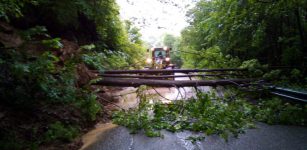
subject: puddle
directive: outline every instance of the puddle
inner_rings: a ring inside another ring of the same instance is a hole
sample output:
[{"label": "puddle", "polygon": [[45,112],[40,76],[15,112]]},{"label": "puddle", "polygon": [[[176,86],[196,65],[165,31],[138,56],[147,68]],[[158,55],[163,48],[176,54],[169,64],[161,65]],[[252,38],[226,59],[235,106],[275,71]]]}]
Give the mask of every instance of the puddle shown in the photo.
[{"label": "puddle", "polygon": [[[149,87],[145,92],[148,94],[154,94],[156,98],[154,99],[158,99],[164,103],[169,103],[170,101],[181,100],[185,100],[196,96],[195,92],[196,90],[194,87],[190,87],[172,88],[163,88],[159,87],[155,88]],[[118,101],[117,105],[124,109],[134,108],[139,105],[139,100],[136,93],[134,93],[137,89],[138,88],[128,87],[123,90],[113,93],[112,95],[117,97]],[[211,88],[207,86],[201,86],[196,89],[203,92],[208,92],[212,89]],[[177,78],[174,80],[191,80],[187,77],[182,77],[181,78]],[[185,75],[182,73],[176,73],[176,75]]]}]

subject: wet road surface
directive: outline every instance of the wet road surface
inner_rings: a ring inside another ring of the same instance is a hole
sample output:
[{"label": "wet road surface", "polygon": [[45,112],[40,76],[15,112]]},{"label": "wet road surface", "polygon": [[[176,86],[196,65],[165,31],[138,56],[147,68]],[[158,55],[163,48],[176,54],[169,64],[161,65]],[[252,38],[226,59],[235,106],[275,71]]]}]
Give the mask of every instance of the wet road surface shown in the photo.
[{"label": "wet road surface", "polygon": [[272,126],[261,123],[257,123],[257,129],[248,129],[245,134],[242,134],[237,138],[230,137],[228,142],[226,142],[217,135],[207,136],[204,140],[193,143],[185,138],[193,135],[195,136],[200,135],[200,133],[186,132],[173,133],[166,131],[162,131],[164,138],[157,137],[153,138],[147,137],[142,133],[136,134],[130,134],[127,128],[111,124],[105,124],[100,127],[107,129],[100,133],[98,132],[93,142],[82,148],[88,150],[307,150],[307,128],[292,126],[288,126],[274,125]]},{"label": "wet road surface", "polygon": [[[95,129],[83,136],[83,140],[84,144],[81,150],[273,150],[277,149],[280,150],[307,150],[307,128],[294,126],[269,125],[261,123],[257,123],[257,129],[248,129],[245,134],[241,134],[238,138],[230,137],[228,142],[226,142],[217,135],[206,136],[206,138],[193,144],[190,140],[185,140],[190,136],[201,136],[201,133],[195,133],[188,131],[174,133],[166,131],[161,131],[164,136],[163,138],[157,137],[151,138],[141,133],[135,134],[130,134],[127,128],[108,123],[109,124],[98,124]],[[148,90],[149,93],[155,93],[157,90],[164,98],[157,95],[165,103],[170,102],[166,99],[174,100],[187,98],[195,96],[195,88],[184,88],[179,89],[173,88],[157,88]],[[139,101],[136,97],[136,93],[130,94],[125,94],[137,90],[134,88],[128,88],[113,94],[116,95],[125,95],[120,98],[117,105],[125,109],[136,107]],[[198,87],[202,92],[210,91],[210,87]],[[179,78],[175,80],[188,80],[188,78]]]}]

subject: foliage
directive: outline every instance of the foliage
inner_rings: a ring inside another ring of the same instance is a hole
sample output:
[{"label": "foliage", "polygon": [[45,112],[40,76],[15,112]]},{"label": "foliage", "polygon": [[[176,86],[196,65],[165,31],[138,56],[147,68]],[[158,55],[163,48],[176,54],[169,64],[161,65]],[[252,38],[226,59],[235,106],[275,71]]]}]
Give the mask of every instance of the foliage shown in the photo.
[{"label": "foliage", "polygon": [[[144,59],[145,49],[142,44],[141,35],[138,28],[136,28],[130,21],[122,22],[119,17],[119,9],[115,1],[116,0],[110,0],[106,1],[100,0],[96,1],[80,0],[73,1],[69,0],[56,1],[50,0],[32,0],[28,1],[7,1],[1,2],[0,11],[5,15],[7,14],[6,10],[1,10],[2,4],[4,9],[6,5],[12,5],[12,8],[7,7],[12,11],[17,10],[20,17],[9,16],[9,19],[12,19],[15,26],[22,28],[33,28],[33,31],[28,30],[30,33],[43,28],[34,28],[37,25],[43,26],[54,35],[65,37],[69,40],[75,41],[81,45],[92,43],[95,45],[95,51],[97,52],[106,54],[111,52],[118,53],[124,53],[126,57],[124,59],[127,63],[126,67],[134,67],[139,68],[145,63]],[[45,45],[57,48],[61,48],[60,42],[55,39],[42,41]],[[45,18],[43,19],[36,19],[38,18]],[[84,30],[85,27],[88,30]],[[124,57],[120,55],[119,57]]]},{"label": "foliage", "polygon": [[42,40],[42,44],[48,47],[58,49],[63,48],[63,46],[60,41],[60,38],[53,38],[55,39],[46,40]]},{"label": "foliage", "polygon": [[84,54],[83,55],[83,61],[92,69],[96,69],[102,72],[107,68],[118,69],[123,68],[130,65],[127,62],[127,55],[124,54],[126,53],[108,51],[110,52],[103,52],[105,53],[99,52],[92,52]]},{"label": "foliage", "polygon": [[[230,96],[223,99],[217,97],[213,94],[198,93],[196,98],[192,98],[187,101],[175,101],[168,104],[156,103],[149,103],[147,97],[142,97],[138,108],[126,111],[116,111],[113,115],[113,121],[114,123],[128,127],[132,133],[137,133],[137,131],[144,129],[146,136],[162,136],[158,130],[165,129],[173,132],[187,130],[201,132],[205,133],[206,135],[217,134],[226,140],[230,134],[236,137],[247,128],[255,127],[254,122],[259,121],[265,122],[271,124],[276,124],[299,125],[305,126],[307,120],[306,116],[307,112],[307,107],[299,105],[292,105],[288,103],[282,103],[280,99],[274,98],[271,100],[265,100],[255,106],[240,98],[234,99]],[[206,138],[201,136],[202,137],[191,137],[187,139],[194,142]]]},{"label": "foliage", "polygon": [[142,36],[139,31],[141,30],[137,28],[136,28],[132,22],[127,20],[126,19],[124,23],[125,23],[125,28],[128,34],[130,42],[136,44],[142,45],[143,41],[141,40],[141,36]]},{"label": "foliage", "polygon": [[10,17],[19,17],[23,16],[22,11],[21,11],[25,4],[27,4],[27,3],[36,5],[39,3],[35,0],[1,0],[0,7],[0,18],[6,18],[4,19],[9,20]]},{"label": "foliage", "polygon": [[176,50],[177,48],[175,44],[176,44],[177,38],[173,35],[169,34],[165,34],[163,38],[163,45],[174,49]]},{"label": "foliage", "polygon": [[194,145],[196,142],[196,141],[200,141],[206,138],[204,137],[206,136],[188,136],[190,137],[186,138],[186,140],[190,140]]},{"label": "foliage", "polygon": [[[1,68],[0,77],[0,90],[2,94],[0,96],[1,102],[0,100],[0,105],[15,111],[27,114],[42,109],[42,113],[46,111],[49,113],[35,114],[41,116],[32,118],[52,118],[52,116],[48,111],[49,107],[67,107],[67,113],[61,115],[69,115],[69,113],[80,113],[80,115],[77,119],[78,122],[69,118],[66,123],[81,123],[78,121],[91,121],[95,120],[97,115],[101,110],[101,105],[98,103],[96,93],[92,92],[87,86],[81,87],[76,87],[76,60],[79,60],[75,58],[68,59],[60,65],[59,64],[60,59],[49,51],[43,53],[35,56],[24,53],[19,49],[15,50],[11,49],[2,49],[0,56],[2,63],[0,63]],[[56,122],[50,126],[48,131],[44,135],[45,139],[38,139],[36,134],[33,134],[31,139],[23,139],[23,131],[17,130],[16,134],[18,137],[19,144],[14,143],[22,148],[15,148],[17,149],[31,148],[36,149],[41,144],[48,143],[54,140],[64,141],[68,142],[77,136],[78,130],[70,125],[64,125],[58,122]],[[10,133],[12,131],[2,131],[2,128],[0,132],[8,132],[2,141],[9,144],[6,146],[10,149],[15,149],[9,143],[15,140],[6,138]],[[47,123],[50,121],[47,119],[47,122],[38,122],[41,124]],[[55,120],[62,120],[58,118]],[[49,47],[53,49],[55,47]]]},{"label": "foliage", "polygon": [[163,45],[169,47],[173,49],[170,52],[171,57],[170,58],[172,63],[175,64],[176,67],[181,68],[182,64],[183,64],[182,60],[181,55],[183,55],[179,48],[180,38],[170,34],[165,34],[163,38]]},{"label": "foliage", "polygon": [[240,67],[240,68],[245,69],[247,69],[249,73],[249,75],[254,77],[258,77],[263,75],[263,71],[266,67],[267,66],[262,66],[257,59],[250,59],[252,60],[247,60],[242,63]]},{"label": "foliage", "polygon": [[[49,38],[51,37],[49,36],[51,35],[47,34],[47,29],[43,26],[36,26],[29,29],[20,31],[19,32],[21,33],[19,33],[21,37],[25,40],[30,41],[34,40],[35,36],[43,36]],[[59,39],[60,38],[56,38],[54,39],[49,39],[49,41],[55,41],[52,43],[56,43],[60,44]],[[45,45],[48,46],[50,45]]]},{"label": "foliage", "polygon": [[5,61],[0,65],[3,69],[1,73],[1,85],[0,89],[2,94],[1,97],[2,102],[7,103],[15,107],[22,107],[23,109],[32,108],[38,103],[44,102],[45,103],[61,104],[76,103],[83,112],[90,120],[94,120],[96,115],[101,109],[96,100],[95,94],[84,88],[76,88],[75,85],[76,80],[75,75],[75,64],[72,62],[67,62],[64,67],[55,66],[59,59],[48,51],[39,56],[34,60],[29,59],[28,56],[17,51],[8,51],[0,58]]},{"label": "foliage", "polygon": [[101,71],[99,72],[103,72],[104,70],[104,68],[102,64],[103,64],[104,60],[102,56],[101,57],[101,52],[100,54],[94,53],[90,53],[86,54],[83,54],[83,57],[82,58],[86,65],[91,69],[95,69]]},{"label": "foliage", "polygon": [[45,134],[44,136],[46,141],[48,142],[56,140],[67,141],[67,142],[71,141],[77,136],[79,132],[77,128],[70,126],[66,126],[62,124],[63,123],[57,121],[49,126],[48,130]]},{"label": "foliage", "polygon": [[146,134],[150,136],[160,136],[160,133],[156,130],[166,129],[174,132],[183,130],[200,131],[206,133],[207,135],[216,134],[220,135],[222,138],[227,139],[229,134],[231,133],[236,136],[240,133],[242,133],[244,129],[253,126],[251,116],[252,110],[252,106],[241,100],[231,101],[225,101],[214,96],[215,95],[201,94],[199,93],[196,99],[191,99],[188,101],[176,101],[166,105],[160,103],[150,104],[145,100],[141,101],[140,106],[135,110],[130,110],[126,112],[122,111],[115,112],[113,116],[113,121],[118,124],[123,125],[131,129],[134,134],[139,129],[144,129]]},{"label": "foliage", "polygon": [[79,100],[75,102],[76,105],[81,111],[84,115],[86,119],[92,121],[96,120],[96,117],[99,112],[101,112],[102,109],[101,104],[100,105],[97,101],[97,98],[96,93],[92,92],[89,91],[89,90],[86,90],[82,91],[82,96],[79,97]]},{"label": "foliage", "polygon": [[[1,66],[3,69],[1,75],[1,90],[4,94],[1,95],[1,99],[10,103],[17,103],[21,104],[33,102],[34,101],[43,95],[50,101],[56,101],[60,99],[61,95],[65,93],[65,91],[70,91],[70,88],[66,89],[65,87],[72,84],[70,80],[66,80],[65,75],[68,73],[63,70],[57,70],[54,63],[58,61],[57,57],[48,52],[45,53],[40,56],[34,61],[29,61],[26,56],[17,51],[13,51],[11,52],[7,51],[2,53],[1,58],[6,63],[2,63]],[[57,84],[64,84],[68,85],[63,87],[65,89],[56,89],[53,87],[61,87]],[[60,75],[58,79],[53,76],[53,74],[63,72],[63,76]],[[39,94],[33,94],[35,93],[41,93]]]},{"label": "foliage", "polygon": [[[230,68],[238,66],[240,64],[240,60],[238,58],[234,58],[229,55],[226,55],[226,56],[223,54],[218,46],[215,46],[202,51],[201,52],[193,51],[195,53],[189,54],[187,54],[183,56],[182,57],[185,63],[184,64],[185,67],[200,68]],[[194,61],[189,61],[192,60]]]},{"label": "foliage", "polygon": [[[292,89],[294,90],[305,91],[306,89],[306,83],[307,81],[303,79],[303,74],[299,69],[293,68],[295,69],[283,69],[285,70],[280,69],[272,70],[265,73],[262,77],[267,80],[274,84],[275,86],[279,86]],[[265,70],[267,69],[262,69]],[[265,72],[264,70],[263,72]]]},{"label": "foliage", "polygon": [[289,103],[282,103],[282,101],[276,98],[271,99],[273,100],[265,100],[261,102],[260,103],[256,108],[255,106],[255,111],[258,113],[254,116],[257,120],[265,122],[269,124],[280,124],[293,125],[297,125],[306,126],[307,120],[307,115],[306,117],[307,111],[307,105],[304,106],[306,107],[303,107],[297,104],[294,105]]},{"label": "foliage", "polygon": [[292,69],[290,75],[290,79],[291,77],[292,81],[300,82],[300,81],[303,77],[303,76],[300,70],[296,69]]},{"label": "foliage", "polygon": [[269,72],[268,72],[263,75],[264,79],[271,80],[278,80],[279,79],[281,74],[281,70],[280,70],[276,69],[278,70],[273,70]]},{"label": "foliage", "polygon": [[[189,21],[190,25],[183,30],[181,34],[182,37],[181,48],[183,50],[202,53],[210,49],[218,47],[224,56],[230,55],[235,58],[237,57],[242,60],[258,59],[262,63],[272,65],[278,65],[303,66],[302,62],[305,55],[306,43],[305,45],[307,28],[306,19],[306,0],[296,1],[281,0],[275,1],[235,0],[213,0],[209,1],[205,0],[200,0],[193,9],[188,12]],[[183,61],[188,65],[193,64],[207,60],[192,54],[188,55]],[[198,59],[190,59],[195,56]],[[218,60],[210,60],[213,61],[220,61]]]}]

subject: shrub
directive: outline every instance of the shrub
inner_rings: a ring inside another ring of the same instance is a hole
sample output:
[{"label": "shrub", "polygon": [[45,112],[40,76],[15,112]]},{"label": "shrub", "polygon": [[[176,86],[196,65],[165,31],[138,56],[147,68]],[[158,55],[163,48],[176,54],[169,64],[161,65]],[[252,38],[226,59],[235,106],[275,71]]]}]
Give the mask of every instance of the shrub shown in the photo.
[{"label": "shrub", "polygon": [[269,72],[264,74],[263,77],[264,79],[271,80],[278,80],[280,78],[281,70],[273,70]]},{"label": "shrub", "polygon": [[45,140],[46,142],[50,142],[56,140],[64,141],[65,142],[69,142],[73,140],[78,134],[79,132],[77,128],[72,126],[66,126],[61,123],[61,122],[58,121],[54,123],[49,125],[48,131],[45,134]]},{"label": "shrub", "polygon": [[94,121],[96,118],[97,113],[99,113],[102,109],[102,108],[99,102],[96,100],[97,98],[96,94],[89,92],[91,91],[85,90],[81,93],[83,93],[83,96],[80,97],[78,101],[76,101],[76,105],[81,111],[85,117],[85,118],[89,120]]},{"label": "shrub", "polygon": [[263,75],[264,71],[267,67],[268,66],[262,65],[261,65],[257,59],[250,59],[252,60],[247,60],[242,63],[240,67],[240,68],[247,69],[249,73],[250,76],[253,77],[259,77]]},{"label": "shrub", "polygon": [[280,99],[276,98],[274,98],[270,100],[264,100],[255,107],[255,114],[256,112],[255,118],[260,121],[265,122],[269,124],[279,124],[296,125],[300,125],[305,126],[307,121],[307,105],[303,106],[297,104],[295,105],[287,103],[283,103]]}]

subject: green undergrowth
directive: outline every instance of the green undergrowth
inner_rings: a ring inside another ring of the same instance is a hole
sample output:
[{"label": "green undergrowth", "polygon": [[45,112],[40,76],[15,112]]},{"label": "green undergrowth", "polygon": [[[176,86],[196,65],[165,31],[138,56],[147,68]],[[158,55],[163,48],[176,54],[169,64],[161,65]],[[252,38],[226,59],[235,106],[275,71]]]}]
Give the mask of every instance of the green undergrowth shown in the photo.
[{"label": "green undergrowth", "polygon": [[294,104],[286,103],[283,102],[279,99],[275,97],[271,100],[265,100],[261,101],[258,105],[254,106],[255,114],[254,118],[258,121],[264,122],[271,125],[276,124],[293,125],[306,126],[307,120],[307,105]]},{"label": "green undergrowth", "polygon": [[[255,128],[255,122],[258,121],[264,122],[270,124],[280,124],[299,125],[306,126],[307,106],[295,105],[287,103],[282,103],[282,101],[276,98],[268,100],[263,100],[257,105],[252,104],[241,98],[234,99],[228,98],[217,98],[214,93],[207,94],[205,93],[198,93],[196,98],[191,98],[186,101],[174,101],[168,104],[163,104],[158,102],[150,104],[146,96],[142,97],[138,108],[125,111],[116,111],[113,115],[113,122],[120,125],[127,127],[131,130],[131,133],[136,133],[139,131],[144,131],[146,135],[150,137],[161,136],[160,130],[165,129],[169,131],[174,132],[186,130],[200,132],[209,135],[216,134],[225,139],[226,141],[230,135],[237,137],[240,133],[244,133],[245,129],[251,128]],[[202,139],[205,137],[191,137],[188,139],[193,141]]]},{"label": "green undergrowth", "polygon": [[58,121],[50,125],[48,131],[46,132],[44,136],[45,141],[50,142],[56,140],[58,140],[70,142],[79,134],[79,131],[77,127],[71,126],[70,125],[66,126],[60,122]]},{"label": "green undergrowth", "polygon": [[34,55],[23,47],[11,48],[5,48],[1,47],[0,58],[0,65],[1,69],[0,74],[0,114],[3,118],[0,124],[0,149],[36,149],[43,145],[47,145],[54,142],[65,143],[72,142],[80,131],[77,127],[82,127],[94,122],[102,110],[102,106],[97,100],[96,92],[92,90],[89,84],[82,85],[78,83],[78,66],[83,63],[79,55],[75,55],[61,61],[61,56],[56,55],[62,45],[60,38],[46,38],[45,40],[35,39],[38,45],[44,44],[47,50]]},{"label": "green undergrowth", "polygon": [[5,150],[9,150],[30,149],[38,149],[41,144],[47,143],[51,143],[72,142],[79,134],[80,136],[80,127],[76,125],[71,125],[65,124],[59,121],[55,121],[57,122],[52,123],[46,127],[46,132],[44,133],[40,133],[39,129],[36,127],[28,131],[28,139],[26,139],[20,136],[20,131],[8,131],[6,132],[0,131],[0,141],[1,149]]}]

